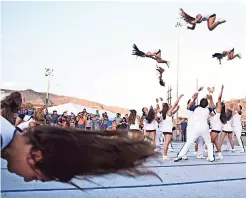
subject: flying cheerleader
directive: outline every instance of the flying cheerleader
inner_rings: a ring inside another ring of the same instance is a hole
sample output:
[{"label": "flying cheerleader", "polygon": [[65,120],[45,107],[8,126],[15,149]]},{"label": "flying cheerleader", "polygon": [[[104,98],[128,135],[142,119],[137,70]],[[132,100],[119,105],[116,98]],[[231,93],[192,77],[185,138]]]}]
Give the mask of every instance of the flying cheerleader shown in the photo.
[{"label": "flying cheerleader", "polygon": [[227,59],[228,61],[232,60],[237,57],[237,58],[241,59],[242,57],[240,53],[236,54],[234,54],[234,48],[230,48],[229,50],[225,50],[221,53],[216,53],[212,55],[212,58],[216,58],[218,59],[220,64],[221,64],[221,60],[225,57],[227,56],[228,57]]},{"label": "flying cheerleader", "polygon": [[226,22],[226,20],[222,19],[218,19],[215,23],[216,18],[216,14],[211,14],[207,15],[197,14],[195,18],[189,15],[181,8],[180,10],[180,14],[183,19],[189,24],[192,25],[191,27],[187,26],[188,29],[193,30],[195,29],[197,23],[198,24],[199,24],[205,21],[207,21],[207,24],[208,28],[210,31],[214,30],[217,26]]},{"label": "flying cheerleader", "polygon": [[133,48],[132,55],[141,56],[139,57],[145,58],[145,57],[154,59],[154,61],[155,59],[157,63],[163,63],[167,64],[168,68],[170,64],[170,61],[167,61],[161,58],[161,52],[160,48],[157,52],[148,52],[146,53],[138,49],[138,48],[134,43]]},{"label": "flying cheerleader", "polygon": [[159,83],[161,86],[165,86],[165,82],[163,80],[162,75],[165,70],[163,68],[156,65],[156,70],[158,74]]}]

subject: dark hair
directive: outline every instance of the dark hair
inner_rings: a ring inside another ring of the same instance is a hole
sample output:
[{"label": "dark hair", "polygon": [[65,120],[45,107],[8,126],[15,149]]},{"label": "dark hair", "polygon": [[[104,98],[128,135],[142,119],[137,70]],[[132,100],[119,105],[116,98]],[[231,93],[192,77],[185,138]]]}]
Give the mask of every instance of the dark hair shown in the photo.
[{"label": "dark hair", "polygon": [[206,98],[202,98],[200,101],[200,105],[199,106],[203,108],[206,108],[208,105],[208,100]]},{"label": "dark hair", "polygon": [[131,109],[130,114],[128,118],[128,122],[131,126],[131,124],[135,124],[136,116],[137,115],[136,112],[137,114],[136,110],[132,110]]},{"label": "dark hair", "polygon": [[1,115],[10,122],[10,123],[15,124],[14,117],[14,113],[17,113],[21,108],[22,100],[20,92],[12,92],[12,93],[4,98],[1,102]]},{"label": "dark hair", "polygon": [[228,109],[227,108],[226,115],[226,119],[228,122],[231,118],[233,114],[232,111],[233,110]]},{"label": "dark hair", "polygon": [[225,109],[225,105],[226,104],[222,103],[222,107],[220,117],[220,121],[221,119],[222,124],[226,124],[227,121]]},{"label": "dark hair", "polygon": [[169,110],[169,106],[168,103],[163,103],[162,106],[162,112],[161,110],[163,120],[167,119],[166,118],[167,111]]},{"label": "dark hair", "polygon": [[84,176],[97,176],[107,174],[115,173],[133,177],[141,175],[152,175],[157,176],[161,181],[161,179],[157,174],[150,170],[137,169],[147,160],[152,157],[156,157],[160,155],[159,153],[154,151],[154,147],[149,143],[143,140],[133,140],[129,138],[121,132],[112,133],[105,131],[90,131],[90,132],[79,129],[54,127],[45,125],[41,125],[27,130],[24,136],[29,138],[29,144],[32,144],[31,152],[41,150],[43,158],[40,161],[36,162],[36,167],[47,177],[52,180],[57,180],[61,182],[67,182],[74,185],[71,181],[72,178]]},{"label": "dark hair", "polygon": [[155,113],[153,108],[150,108],[150,109],[147,116],[146,117],[147,122],[150,124],[155,118]]},{"label": "dark hair", "polygon": [[187,103],[188,106],[191,100],[190,98]]},{"label": "dark hair", "polygon": [[240,111],[237,112],[239,113],[237,114],[242,115],[242,107],[243,106],[239,105]]}]

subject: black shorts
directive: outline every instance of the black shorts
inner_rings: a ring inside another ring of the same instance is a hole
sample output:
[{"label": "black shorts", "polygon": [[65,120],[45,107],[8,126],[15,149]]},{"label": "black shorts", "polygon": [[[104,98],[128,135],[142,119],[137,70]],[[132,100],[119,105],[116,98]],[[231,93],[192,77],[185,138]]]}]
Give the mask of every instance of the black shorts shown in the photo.
[{"label": "black shorts", "polygon": [[224,131],[224,130],[221,132],[228,133],[232,133],[234,131]]},{"label": "black shorts", "polygon": [[86,130],[90,130],[92,128],[90,127],[86,127]]},{"label": "black shorts", "polygon": [[172,132],[163,132],[163,135],[172,135]]},{"label": "black shorts", "polygon": [[156,130],[147,130],[145,131],[150,133],[151,132],[156,132]]},{"label": "black shorts", "polygon": [[213,132],[216,133],[220,133],[221,131],[216,130],[212,130],[211,133]]},{"label": "black shorts", "polygon": [[209,16],[209,18],[214,17],[216,17],[216,14],[213,14]]}]

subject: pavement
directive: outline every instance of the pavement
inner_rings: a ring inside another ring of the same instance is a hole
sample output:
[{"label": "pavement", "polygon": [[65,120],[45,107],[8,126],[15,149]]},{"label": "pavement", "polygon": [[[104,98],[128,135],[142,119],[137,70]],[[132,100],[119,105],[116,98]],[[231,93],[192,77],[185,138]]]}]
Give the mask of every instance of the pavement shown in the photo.
[{"label": "pavement", "polygon": [[[162,178],[163,182],[152,176],[142,176],[138,178],[130,178],[112,174],[101,177],[96,177],[90,178],[95,184],[82,180],[75,180],[73,181],[85,190],[82,191],[68,184],[53,182],[41,183],[43,182],[35,182],[25,183],[23,178],[8,172],[6,168],[6,160],[1,160],[2,167],[1,168],[1,196],[8,198],[71,198],[83,197],[88,198],[132,198],[136,197],[141,198],[153,197],[157,198],[162,197],[179,198],[183,198],[187,197],[192,198],[209,198],[213,197],[222,198],[230,198],[234,197],[241,198],[246,198],[246,153],[240,153],[240,146],[235,146],[236,153],[232,153],[231,151],[223,152],[224,159],[213,162],[209,162],[204,159],[196,159],[194,152],[194,147],[193,145],[188,154],[188,160],[182,161],[176,163],[172,161],[162,161],[162,157],[156,161],[151,161],[146,164],[146,168],[153,170]],[[174,158],[184,144],[180,142],[173,142],[174,152],[170,152],[169,157]],[[245,143],[246,137],[243,137]],[[222,150],[226,148],[223,145]]]}]

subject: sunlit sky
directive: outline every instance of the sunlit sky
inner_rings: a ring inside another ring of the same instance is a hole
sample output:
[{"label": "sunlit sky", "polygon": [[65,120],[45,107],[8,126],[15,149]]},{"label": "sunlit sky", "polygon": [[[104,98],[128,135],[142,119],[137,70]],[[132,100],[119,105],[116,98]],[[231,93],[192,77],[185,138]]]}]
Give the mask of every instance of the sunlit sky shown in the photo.
[{"label": "sunlit sky", "polygon": [[[47,79],[44,75],[44,68],[54,68],[54,75],[51,82],[51,92],[57,94],[77,97],[111,105],[140,110],[144,106],[149,106],[155,104],[155,97],[166,97],[167,86],[171,84],[173,88],[173,103],[176,98],[176,90],[178,31],[174,24],[178,21],[178,14],[181,7],[188,13],[193,16],[199,13],[204,14],[216,13],[219,18],[227,19],[226,23],[221,25],[211,32],[207,29],[207,23],[198,24],[194,31],[189,31],[184,27],[180,28],[180,48],[179,93],[185,95],[181,103],[183,107],[196,89],[196,78],[199,78],[199,85],[210,86],[215,86],[216,91],[215,96],[216,98],[221,85],[225,85],[224,99],[246,97],[246,90],[243,85],[246,71],[246,42],[245,38],[246,32],[245,27],[246,9],[245,4],[232,2],[193,1],[181,2],[170,1],[156,2],[149,1],[141,2],[131,2],[124,2],[2,2],[1,8],[2,12],[1,20],[2,24],[2,58],[1,87],[8,89],[32,89],[36,91],[47,91]],[[133,43],[136,43],[141,50],[146,51],[153,49],[162,49],[162,58],[171,61],[170,69],[163,65],[165,69],[164,78],[167,84],[165,88],[159,86],[155,70],[155,61],[151,59],[137,58],[131,55]],[[222,66],[212,57],[213,53],[222,51],[234,46],[236,53],[240,52],[243,58],[230,61],[224,60]],[[207,93],[203,90],[202,95]]]}]

